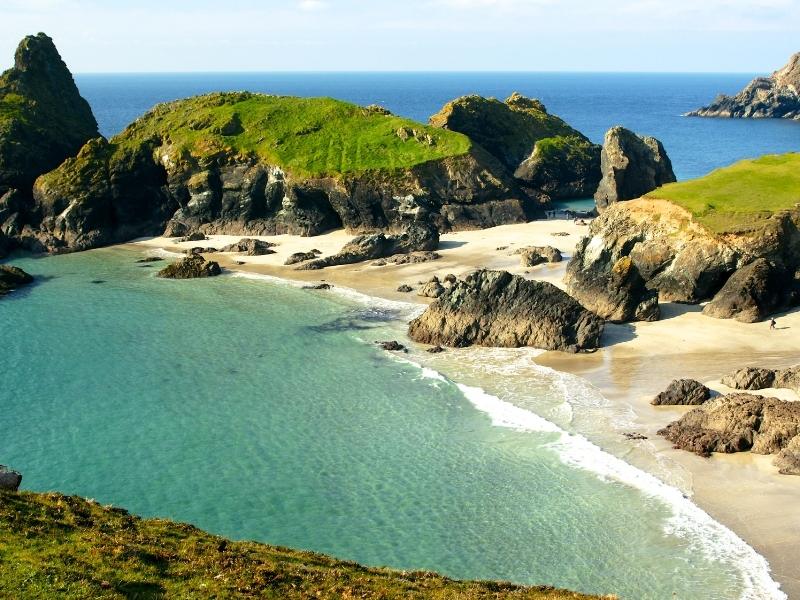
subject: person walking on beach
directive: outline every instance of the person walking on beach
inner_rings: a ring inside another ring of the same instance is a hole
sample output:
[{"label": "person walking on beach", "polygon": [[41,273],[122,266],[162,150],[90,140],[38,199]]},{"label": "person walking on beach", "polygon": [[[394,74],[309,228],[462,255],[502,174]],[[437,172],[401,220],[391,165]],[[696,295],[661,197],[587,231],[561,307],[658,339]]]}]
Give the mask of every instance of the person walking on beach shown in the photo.
[{"label": "person walking on beach", "polygon": [[770,330],[775,330],[776,328],[776,322],[774,318],[773,317],[770,321]]}]

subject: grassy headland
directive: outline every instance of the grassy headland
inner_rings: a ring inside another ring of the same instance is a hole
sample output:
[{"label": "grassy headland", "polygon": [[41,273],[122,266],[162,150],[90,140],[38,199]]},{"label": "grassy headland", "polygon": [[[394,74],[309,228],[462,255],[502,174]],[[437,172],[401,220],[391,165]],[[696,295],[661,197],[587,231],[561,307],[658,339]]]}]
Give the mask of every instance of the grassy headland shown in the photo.
[{"label": "grassy headland", "polygon": [[48,598],[76,599],[237,598],[419,598],[576,600],[596,597],[543,587],[526,587],[506,583],[458,581],[427,572],[403,572],[366,567],[316,554],[250,542],[232,542],[187,525],[164,520],[142,520],[120,509],[104,507],[84,499],[53,494],[0,492],[0,597],[18,600]]},{"label": "grassy headland", "polygon": [[699,223],[712,232],[718,234],[751,232],[759,230],[775,213],[796,209],[800,203],[800,152],[780,155],[768,155],[755,159],[741,161],[728,167],[718,169],[703,177],[683,182],[669,184],[650,193],[645,197],[668,200],[688,210]]}]

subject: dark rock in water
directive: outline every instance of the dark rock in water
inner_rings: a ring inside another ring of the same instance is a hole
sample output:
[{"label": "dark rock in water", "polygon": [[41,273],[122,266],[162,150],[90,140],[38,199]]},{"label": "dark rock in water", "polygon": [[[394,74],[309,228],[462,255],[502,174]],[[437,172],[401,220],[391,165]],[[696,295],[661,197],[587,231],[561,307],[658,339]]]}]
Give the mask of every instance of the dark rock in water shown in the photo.
[{"label": "dark rock in water", "polygon": [[92,284],[101,284],[106,283],[106,280],[93,280],[89,282]]},{"label": "dark rock in water", "polygon": [[258,256],[272,254],[276,253],[272,249],[276,244],[269,242],[251,238],[244,238],[235,243],[222,248],[220,252],[234,252],[244,254],[248,256]]},{"label": "dark rock in water", "polygon": [[288,257],[284,264],[288,266],[315,259],[321,252],[318,250],[313,250],[308,252],[300,252],[294,253]]},{"label": "dark rock in water", "polygon": [[404,293],[408,293],[413,291],[412,287],[406,284],[401,284],[397,289],[398,292]]},{"label": "dark rock in water", "polygon": [[441,346],[439,344],[428,349],[427,350],[428,353],[435,354],[445,352],[445,349]]},{"label": "dark rock in water", "polygon": [[304,289],[317,290],[330,290],[334,286],[328,283],[321,283],[319,284],[308,286],[304,286],[303,290]]},{"label": "dark rock in water", "polygon": [[185,242],[204,241],[208,239],[204,233],[197,231],[192,232],[178,240],[180,242]]},{"label": "dark rock in water", "polygon": [[728,453],[750,451],[756,454],[779,454],[776,464],[780,463],[785,472],[797,474],[792,467],[800,442],[796,441],[800,432],[800,402],[788,402],[773,398],[738,393],[716,398],[691,411],[658,432],[678,448],[694,452],[702,456],[710,456],[712,452]]},{"label": "dark rock in water", "polygon": [[27,285],[33,282],[34,278],[20,268],[9,265],[0,265],[0,297],[5,295],[20,287]]},{"label": "dark rock in water", "polygon": [[642,434],[634,432],[626,432],[622,434],[626,439],[633,441],[647,440],[649,438]]},{"label": "dark rock in water", "polygon": [[187,279],[217,276],[221,274],[221,270],[218,263],[214,261],[206,261],[201,255],[191,255],[167,266],[158,273],[158,277],[173,279]]},{"label": "dark rock in water", "polygon": [[0,490],[12,491],[16,492],[19,488],[23,476],[18,472],[10,469],[4,465],[0,465]]},{"label": "dark rock in water", "polygon": [[750,82],[740,93],[734,96],[719,95],[712,104],[687,114],[688,116],[735,118],[779,118],[800,120],[800,52],[792,56],[786,66],[769,77],[759,77]]},{"label": "dark rock in water", "polygon": [[659,319],[658,292],[647,288],[646,283],[630,256],[621,257],[609,268],[602,255],[599,260],[591,260],[599,257],[586,249],[593,239],[586,237],[580,242],[572,259],[568,265],[565,281],[569,292],[583,305],[604,319],[614,322],[643,321],[654,321]]},{"label": "dark rock in water", "polygon": [[553,263],[560,262],[562,258],[561,252],[557,249],[551,246],[529,246],[516,251],[513,253],[521,255],[521,265],[524,267],[531,267],[545,263]]},{"label": "dark rock in water", "polygon": [[305,263],[298,267],[299,270],[310,270],[383,258],[395,255],[420,251],[433,251],[438,247],[439,239],[439,234],[436,228],[429,223],[421,222],[413,222],[401,233],[388,235],[381,233],[362,235],[355,238],[345,245],[337,254]]},{"label": "dark rock in water", "polygon": [[438,298],[445,293],[446,289],[440,282],[438,278],[434,276],[431,280],[424,284],[417,294],[418,296],[430,298]]},{"label": "dark rock in water", "polygon": [[652,400],[651,404],[656,405],[700,405],[707,401],[711,395],[711,391],[704,385],[696,380],[688,379],[673,380],[665,391],[660,393]]},{"label": "dark rock in water", "polygon": [[601,164],[602,178],[594,196],[597,208],[601,211],[614,202],[638,198],[662,185],[676,181],[671,162],[661,142],[649,136],[641,136],[621,127],[614,127],[606,133],[601,155]]},{"label": "dark rock in water", "polygon": [[164,260],[164,259],[160,257],[151,256],[149,257],[145,257],[134,262],[139,263],[147,263],[160,262]]},{"label": "dark rock in water", "polygon": [[738,321],[752,323],[760,321],[779,309],[797,304],[800,299],[797,283],[792,275],[788,273],[783,265],[764,258],[760,258],[740,268],[731,276],[712,300],[703,310],[704,315],[722,319],[734,318]]},{"label": "dark rock in water", "polygon": [[472,345],[511,347],[529,346],[550,350],[577,351],[598,348],[604,324],[602,320],[558,288],[546,282],[532,281],[501,271],[480,270],[457,282],[432,303],[421,316],[409,323],[409,335],[415,341],[428,344],[461,347]]},{"label": "dark rock in water", "polygon": [[404,351],[406,350],[405,346],[396,341],[392,340],[393,341],[389,341],[377,342],[384,350],[391,351]]}]

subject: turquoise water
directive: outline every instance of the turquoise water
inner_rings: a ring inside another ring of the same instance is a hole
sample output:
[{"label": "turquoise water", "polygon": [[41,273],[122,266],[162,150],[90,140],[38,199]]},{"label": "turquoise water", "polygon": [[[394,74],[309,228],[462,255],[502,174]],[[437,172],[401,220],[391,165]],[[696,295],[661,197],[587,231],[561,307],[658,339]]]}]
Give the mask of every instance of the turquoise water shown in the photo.
[{"label": "turquoise water", "polygon": [[516,407],[472,385],[482,377],[465,356],[460,367],[471,388],[378,349],[372,341],[401,335],[408,308],[235,276],[180,282],[155,279],[154,270],[135,264],[139,251],[117,248],[56,257],[14,260],[41,282],[0,301],[0,345],[4,353],[0,403],[6,435],[0,437],[0,461],[24,472],[24,488],[73,493],[120,505],[140,514],[188,521],[219,534],[320,551],[374,565],[437,570],[456,577],[491,578],[563,586],[589,592],[617,593],[624,598],[780,598],[761,558],[673,490],[605,453],[582,437],[536,415],[535,406],[562,406],[569,396],[546,371],[527,376],[527,405]]}]

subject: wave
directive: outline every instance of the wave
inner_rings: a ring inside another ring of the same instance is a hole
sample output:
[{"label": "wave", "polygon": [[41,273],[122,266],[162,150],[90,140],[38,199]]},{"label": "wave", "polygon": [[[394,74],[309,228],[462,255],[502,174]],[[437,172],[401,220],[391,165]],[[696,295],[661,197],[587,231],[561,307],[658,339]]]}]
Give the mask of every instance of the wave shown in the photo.
[{"label": "wave", "polygon": [[659,501],[672,512],[663,527],[666,534],[680,537],[689,543],[690,551],[698,553],[711,560],[722,561],[733,565],[742,576],[741,600],[775,600],[788,598],[777,582],[772,579],[768,562],[730,529],[715,520],[678,489],[668,485],[653,475],[644,471],[605,451],[582,435],[569,432],[533,412],[491,395],[481,388],[450,381],[441,373],[410,360],[405,360],[422,370],[422,377],[455,385],[473,406],[490,417],[492,425],[522,431],[557,435],[557,439],[546,444],[565,464],[591,473],[603,481],[623,484]]}]

